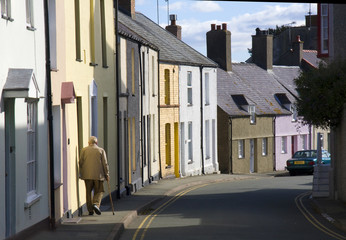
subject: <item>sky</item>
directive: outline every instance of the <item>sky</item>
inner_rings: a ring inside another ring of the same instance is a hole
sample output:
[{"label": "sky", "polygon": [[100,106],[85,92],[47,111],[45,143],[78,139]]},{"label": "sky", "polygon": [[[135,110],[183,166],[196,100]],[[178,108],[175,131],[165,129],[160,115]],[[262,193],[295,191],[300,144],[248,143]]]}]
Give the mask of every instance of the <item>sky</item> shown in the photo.
[{"label": "sky", "polygon": [[206,1],[184,0],[136,0],[136,11],[141,12],[153,21],[160,24],[163,28],[168,25],[168,14],[177,14],[177,25],[182,26],[182,40],[189,45],[204,55],[206,55],[206,34],[211,28],[211,24],[221,25],[223,23],[227,23],[228,30],[231,31],[232,62],[245,62],[250,56],[248,49],[252,47],[252,40],[251,35],[255,35],[255,30],[258,26],[262,30],[284,25],[291,26],[300,26],[305,25],[305,16],[311,11],[312,15],[317,14],[317,4],[301,3],[265,2],[247,2],[225,1]]}]

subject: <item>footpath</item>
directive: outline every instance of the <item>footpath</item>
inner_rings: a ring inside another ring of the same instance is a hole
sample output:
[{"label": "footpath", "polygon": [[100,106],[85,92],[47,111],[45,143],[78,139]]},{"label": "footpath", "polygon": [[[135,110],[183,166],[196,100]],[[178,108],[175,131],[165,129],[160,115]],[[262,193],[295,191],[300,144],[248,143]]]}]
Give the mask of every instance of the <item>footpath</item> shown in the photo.
[{"label": "footpath", "polygon": [[[273,177],[288,174],[284,172],[275,173],[261,174],[235,175],[216,174],[173,179],[164,179],[146,186],[130,196],[126,196],[120,199],[113,199],[114,210],[115,214],[113,215],[111,206],[109,201],[102,204],[101,207],[102,214],[90,216],[86,215],[87,213],[80,217],[74,216],[71,222],[66,221],[62,224],[58,224],[55,230],[43,229],[25,239],[34,240],[74,240],[79,239],[90,240],[108,240],[119,239],[123,231],[131,222],[135,218],[142,212],[149,208],[154,204],[187,188],[202,184],[253,179],[267,177]],[[346,232],[346,204],[324,198],[313,198],[311,203],[319,214],[327,214],[333,221],[334,225]]]}]

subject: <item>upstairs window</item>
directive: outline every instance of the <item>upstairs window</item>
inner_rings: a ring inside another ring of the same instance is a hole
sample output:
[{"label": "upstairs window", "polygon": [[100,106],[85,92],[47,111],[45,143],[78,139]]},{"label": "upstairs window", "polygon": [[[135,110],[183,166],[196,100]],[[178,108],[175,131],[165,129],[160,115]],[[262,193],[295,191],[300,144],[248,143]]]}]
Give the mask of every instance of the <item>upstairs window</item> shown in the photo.
[{"label": "upstairs window", "polygon": [[292,122],[296,122],[298,118],[298,113],[295,106],[293,105],[291,105],[291,109],[290,110],[292,114]]},{"label": "upstairs window", "polygon": [[170,104],[170,71],[169,69],[165,69],[164,74],[164,82],[165,88],[164,86],[165,92],[165,104],[168,105]]},{"label": "upstairs window", "polygon": [[251,124],[255,124],[256,122],[256,115],[255,106],[251,105],[249,106],[250,122]]},{"label": "upstairs window", "polygon": [[13,21],[13,19],[11,17],[11,1],[9,0],[2,0],[0,1],[1,7],[1,17],[4,19],[11,21]]},{"label": "upstairs window", "polygon": [[205,73],[205,105],[209,105],[210,104],[209,99],[209,91],[210,93],[209,86],[209,73]]},{"label": "upstairs window", "polygon": [[193,104],[192,95],[192,73],[193,72],[189,71],[187,73],[187,101],[188,105],[192,105]]},{"label": "upstairs window", "polygon": [[329,40],[328,25],[328,4],[321,4],[321,25],[321,53],[324,54],[328,54],[328,46]]},{"label": "upstairs window", "polygon": [[30,30],[37,30],[34,27],[34,13],[33,4],[33,0],[26,0],[26,21],[27,29]]}]

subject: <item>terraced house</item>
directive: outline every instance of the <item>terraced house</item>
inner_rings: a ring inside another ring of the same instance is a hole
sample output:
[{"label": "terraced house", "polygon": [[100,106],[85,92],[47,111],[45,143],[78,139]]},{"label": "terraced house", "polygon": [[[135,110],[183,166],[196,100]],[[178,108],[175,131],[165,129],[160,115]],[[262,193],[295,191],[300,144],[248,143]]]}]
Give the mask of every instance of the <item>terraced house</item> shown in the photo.
[{"label": "terraced house", "polygon": [[[174,35],[159,26],[143,15],[136,12],[135,18],[131,18],[125,14],[119,14],[119,21],[131,30],[152,44],[159,48],[159,91],[160,121],[159,125],[160,133],[160,168],[162,177],[198,175],[204,173],[212,173],[218,171],[216,131],[217,127],[216,118],[216,64],[193,49],[177,38],[180,34]],[[134,9],[134,6],[127,6],[127,9]],[[172,25],[176,25],[174,16],[173,18]],[[130,1],[129,4],[134,4],[134,1]]]},{"label": "terraced house", "polygon": [[21,1],[1,0],[0,5],[1,14],[0,23],[0,50],[1,54],[0,63],[0,172],[0,239],[9,238],[34,225],[43,222],[48,222],[49,214],[49,180],[47,172],[49,172],[48,163],[48,130],[46,103],[46,81],[45,62],[46,58],[45,45],[44,1],[35,1],[31,0]]},{"label": "terraced house", "polygon": [[91,135],[98,137],[98,145],[106,150],[110,168],[110,182],[113,190],[117,184],[116,137],[116,96],[114,52],[115,44],[113,5],[113,1],[109,0],[91,1],[78,0],[70,1],[54,1],[49,1],[50,72],[52,87],[52,110],[54,129],[53,135],[54,157],[53,171],[54,189],[50,190],[55,194],[51,200],[53,208],[52,219],[58,221],[62,218],[78,218],[85,209],[86,196],[84,182],[79,179],[78,168],[79,154],[81,149],[88,145],[88,140]]},{"label": "terraced house", "polygon": [[[120,67],[119,69],[121,78],[120,95],[120,126],[119,130],[120,136],[120,153],[121,179],[123,180],[121,184],[121,193],[125,190],[129,193],[134,192],[153,181],[157,181],[160,177],[159,158],[159,134],[158,123],[159,119],[158,108],[158,51],[157,47],[153,45],[121,23],[118,23],[118,30],[120,37]],[[120,5],[123,11],[128,14],[129,20],[135,18],[135,13],[131,9],[127,12],[126,6]]]},{"label": "terraced house", "polygon": [[299,67],[285,67],[273,66],[272,55],[273,50],[272,43],[272,36],[259,31],[253,36],[252,63],[231,63],[230,42],[230,33],[225,26],[216,28],[212,24],[212,29],[207,33],[208,43],[208,56],[219,62],[223,69],[218,69],[218,99],[219,153],[220,171],[227,173],[237,173],[268,172],[274,170],[284,170],[285,162],[297,150],[310,148],[310,128],[300,123],[294,109],[295,96],[280,82],[285,82],[287,78],[292,80],[299,75]]}]

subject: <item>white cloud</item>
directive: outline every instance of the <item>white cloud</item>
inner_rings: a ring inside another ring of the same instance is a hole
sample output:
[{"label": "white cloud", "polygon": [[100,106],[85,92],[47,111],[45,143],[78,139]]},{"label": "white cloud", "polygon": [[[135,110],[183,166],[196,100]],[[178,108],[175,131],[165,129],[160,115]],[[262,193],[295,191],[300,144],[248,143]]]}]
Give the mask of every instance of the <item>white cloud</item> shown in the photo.
[{"label": "white cloud", "polygon": [[200,12],[210,12],[221,11],[222,9],[219,4],[218,4],[214,2],[206,1],[201,2],[196,2],[191,4],[191,9]]},{"label": "white cloud", "polygon": [[[303,8],[301,4],[291,4],[287,6],[281,6],[277,5],[273,6],[267,6],[261,11],[253,13],[248,13],[237,16],[225,21],[210,20],[206,21],[200,21],[196,19],[181,19],[178,24],[182,26],[182,37],[185,42],[204,54],[206,54],[205,50],[206,48],[206,34],[210,29],[210,25],[213,23],[219,25],[223,23],[227,23],[228,27],[232,34],[231,36],[232,54],[233,61],[245,61],[248,56],[247,49],[252,47],[252,40],[251,35],[255,34],[255,30],[258,26],[261,29],[275,28],[277,24],[279,26],[290,23],[294,21],[297,23],[293,26],[305,25],[305,21],[304,17],[307,13],[306,9]],[[243,50],[243,57],[239,53]],[[237,56],[239,56],[237,60]]]}]

